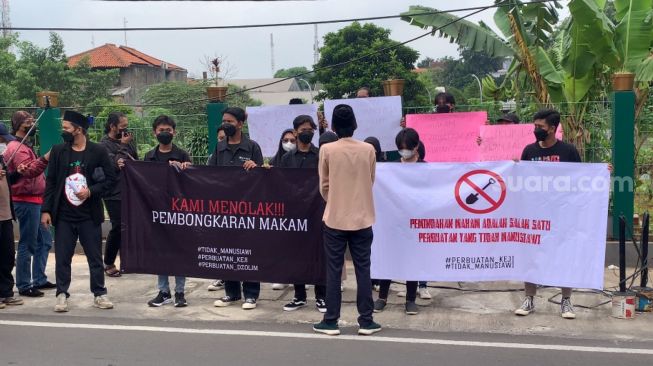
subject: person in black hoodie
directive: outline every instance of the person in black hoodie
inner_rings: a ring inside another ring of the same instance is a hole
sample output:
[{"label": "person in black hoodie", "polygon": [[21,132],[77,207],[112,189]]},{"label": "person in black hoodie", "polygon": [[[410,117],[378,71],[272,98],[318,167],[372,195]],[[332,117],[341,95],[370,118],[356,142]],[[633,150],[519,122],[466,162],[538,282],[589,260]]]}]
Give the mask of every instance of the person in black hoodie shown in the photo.
[{"label": "person in black hoodie", "polygon": [[279,140],[278,149],[275,155],[271,159],[269,163],[272,167],[277,167],[281,165],[282,157],[288,152],[296,149],[297,145],[297,139],[294,132],[294,129],[287,129],[283,131]]},{"label": "person in black hoodie", "polygon": [[89,140],[87,134],[90,123],[86,117],[74,111],[65,111],[62,123],[62,136],[64,143],[53,146],[50,155],[44,201],[42,208],[41,223],[47,227],[53,225],[55,229],[55,245],[57,297],[55,312],[68,312],[68,292],[71,280],[71,264],[77,240],[82,244],[89,265],[91,290],[94,295],[94,306],[101,309],[112,309],[114,304],[106,297],[107,290],[104,284],[104,269],[101,250],[102,244],[101,224],[104,220],[104,213],[102,205],[102,197],[113,189],[116,181],[115,169],[105,148]]},{"label": "person in black hoodie", "polygon": [[121,273],[115,266],[115,261],[121,246],[121,209],[119,175],[125,160],[138,160],[138,156],[136,144],[133,140],[133,134],[128,131],[128,121],[127,116],[120,112],[109,113],[105,127],[105,134],[100,142],[101,145],[105,147],[114,166],[117,177],[117,181],[111,192],[104,197],[104,203],[110,219],[111,225],[111,229],[107,235],[104,259],[105,269],[105,275],[112,277],[120,277]]}]

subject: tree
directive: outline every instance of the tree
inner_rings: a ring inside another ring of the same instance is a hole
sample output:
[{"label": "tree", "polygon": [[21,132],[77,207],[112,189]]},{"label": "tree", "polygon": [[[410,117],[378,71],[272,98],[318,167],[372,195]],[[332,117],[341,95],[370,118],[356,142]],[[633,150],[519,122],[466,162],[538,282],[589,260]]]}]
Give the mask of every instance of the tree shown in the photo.
[{"label": "tree", "polygon": [[[608,89],[607,70],[618,71],[622,70],[635,71],[641,87],[648,90],[648,83],[653,80],[653,57],[650,52],[653,41],[653,22],[649,21],[653,0],[614,0],[616,26],[609,20],[610,8],[606,11],[606,0],[570,0],[569,7],[571,16],[556,33],[554,27],[559,22],[557,10],[560,6],[556,1],[552,4],[536,3],[524,4],[517,0],[506,0],[507,6],[497,8],[494,19],[504,38],[495,33],[484,23],[477,24],[463,20],[447,26],[450,21],[459,19],[450,14],[411,15],[416,12],[433,11],[429,8],[412,6],[403,19],[423,28],[440,29],[440,36],[448,37],[460,45],[491,56],[506,56],[514,58],[507,77],[500,87],[494,86],[491,80],[484,80],[485,89],[490,95],[501,96],[509,95],[522,99],[532,94],[539,105],[563,107],[567,117],[563,124],[566,137],[583,153],[586,142],[590,140],[590,133],[583,121],[591,98],[603,97]],[[644,100],[642,93],[638,93],[641,107]]]},{"label": "tree", "polygon": [[430,57],[427,57],[417,63],[417,67],[420,68],[430,68],[432,63],[434,63],[436,60]]},{"label": "tree", "polygon": [[362,25],[355,21],[351,25],[334,32],[324,35],[324,45],[320,51],[321,55],[316,67],[320,68],[345,62],[361,56],[392,47],[394,52],[388,51],[376,53],[360,61],[354,62],[341,66],[322,69],[316,72],[316,80],[324,85],[325,92],[317,96],[321,99],[328,98],[334,99],[353,94],[361,87],[365,86],[370,88],[373,95],[383,95],[382,81],[393,78],[406,80],[404,92],[404,105],[411,106],[428,104],[424,87],[417,79],[416,74],[411,71],[419,56],[418,52],[406,46],[397,46],[398,42],[390,39],[390,30],[369,23]]},{"label": "tree", "polygon": [[[303,66],[293,67],[286,69],[281,69],[276,71],[273,78],[286,78],[291,77],[297,75],[308,73],[310,70]],[[300,80],[301,79],[306,80],[310,84],[314,84],[314,73],[309,74],[295,78],[302,91],[303,90],[308,90],[308,86],[305,82]]]}]

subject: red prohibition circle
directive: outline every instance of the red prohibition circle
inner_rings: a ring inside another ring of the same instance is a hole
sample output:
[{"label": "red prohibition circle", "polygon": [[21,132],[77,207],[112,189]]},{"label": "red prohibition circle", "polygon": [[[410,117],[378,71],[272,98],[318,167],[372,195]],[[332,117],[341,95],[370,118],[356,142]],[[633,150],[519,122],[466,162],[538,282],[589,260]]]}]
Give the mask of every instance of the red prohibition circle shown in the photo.
[{"label": "red prohibition circle", "polygon": [[[506,196],[506,186],[505,182],[500,175],[488,170],[475,170],[467,173],[458,180],[455,186],[455,197],[458,204],[465,210],[471,213],[478,214],[484,214],[492,212],[499,208],[504,201]],[[492,177],[500,184],[501,190],[501,194],[498,201],[494,201],[491,197],[470,180],[468,177],[480,174],[488,175]],[[461,199],[460,190],[463,183],[469,185],[477,194],[481,196],[491,204],[490,208],[482,209],[475,209],[470,207]]]}]

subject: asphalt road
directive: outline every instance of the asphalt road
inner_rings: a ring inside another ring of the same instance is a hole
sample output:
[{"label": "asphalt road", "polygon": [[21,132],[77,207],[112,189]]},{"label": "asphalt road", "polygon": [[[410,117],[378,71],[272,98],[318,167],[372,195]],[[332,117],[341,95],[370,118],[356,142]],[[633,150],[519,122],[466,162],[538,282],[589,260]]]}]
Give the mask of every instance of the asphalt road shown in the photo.
[{"label": "asphalt road", "polygon": [[371,365],[481,365],[485,366],[528,365],[555,365],[612,366],[616,364],[643,365],[653,364],[653,342],[634,342],[570,339],[539,336],[517,336],[488,334],[423,332],[389,329],[370,337],[356,336],[356,328],[342,328],[342,336],[332,337],[314,334],[309,325],[260,324],[237,322],[208,323],[193,321],[171,321],[96,319],[67,316],[29,316],[0,314],[0,365],[100,365],[104,366],[141,365],[217,365],[242,366],[265,365],[275,366],[302,365]]}]

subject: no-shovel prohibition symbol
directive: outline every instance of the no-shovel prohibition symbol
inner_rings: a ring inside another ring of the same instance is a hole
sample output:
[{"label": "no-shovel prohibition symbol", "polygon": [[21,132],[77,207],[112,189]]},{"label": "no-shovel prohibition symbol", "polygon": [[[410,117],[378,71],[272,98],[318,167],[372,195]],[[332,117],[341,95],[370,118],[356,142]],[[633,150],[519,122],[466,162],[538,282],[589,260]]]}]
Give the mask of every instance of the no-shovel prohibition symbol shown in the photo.
[{"label": "no-shovel prohibition symbol", "polygon": [[475,170],[467,173],[458,180],[455,187],[455,196],[458,203],[463,209],[471,213],[478,214],[484,214],[492,212],[499,208],[505,199],[506,195],[506,185],[502,177],[492,171],[484,170]]}]

